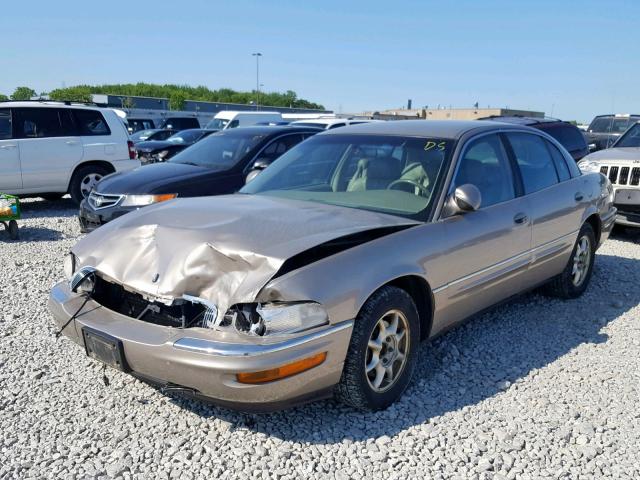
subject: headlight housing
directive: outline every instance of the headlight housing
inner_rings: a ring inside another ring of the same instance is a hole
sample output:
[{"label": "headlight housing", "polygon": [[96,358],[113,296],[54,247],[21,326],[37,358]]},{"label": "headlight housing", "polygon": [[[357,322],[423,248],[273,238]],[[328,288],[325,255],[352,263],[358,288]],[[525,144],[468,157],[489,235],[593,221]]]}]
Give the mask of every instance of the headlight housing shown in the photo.
[{"label": "headlight housing", "polygon": [[77,259],[74,254],[70,252],[64,257],[63,264],[63,271],[66,279],[70,281],[76,271]]},{"label": "headlight housing", "polygon": [[600,163],[592,160],[587,160],[585,161],[579,161],[578,166],[582,172],[587,173],[595,172],[599,172],[600,170]]},{"label": "headlight housing", "polygon": [[173,199],[177,197],[178,193],[174,193],[170,194],[141,195],[132,194],[125,195],[123,200],[120,206],[145,206]]},{"label": "headlight housing", "polygon": [[329,324],[327,312],[320,304],[313,302],[275,302],[271,303],[263,303],[241,304],[235,305],[228,310],[220,326],[231,326],[240,333],[250,335],[260,336],[293,334],[324,325]]}]

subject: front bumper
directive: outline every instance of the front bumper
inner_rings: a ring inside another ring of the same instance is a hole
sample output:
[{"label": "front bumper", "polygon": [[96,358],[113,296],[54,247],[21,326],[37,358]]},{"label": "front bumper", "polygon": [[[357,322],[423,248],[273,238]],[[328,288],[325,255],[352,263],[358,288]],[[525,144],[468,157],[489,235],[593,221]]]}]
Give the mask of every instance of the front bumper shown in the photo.
[{"label": "front bumper", "polygon": [[81,232],[86,233],[90,232],[102,225],[132,211],[136,210],[141,207],[123,207],[119,205],[116,205],[95,210],[89,205],[86,199],[83,199],[80,205],[78,219],[80,224]]},{"label": "front bumper", "polygon": [[[181,390],[235,409],[251,411],[269,411],[328,396],[340,379],[353,325],[353,321],[345,321],[311,333],[304,333],[288,339],[258,338],[242,339],[236,334],[199,328],[182,329],[160,326],[130,318],[102,307],[93,300],[89,300],[78,317],[62,333],[84,348],[82,328],[88,327],[122,340],[126,362],[135,376],[170,390]],[[236,381],[236,373],[266,370],[294,362],[327,351],[326,360],[318,366],[293,376],[267,383],[254,385],[242,384]],[[53,287],[49,300],[49,308],[57,324],[60,328],[82,304],[84,297],[71,293],[65,281]]]}]

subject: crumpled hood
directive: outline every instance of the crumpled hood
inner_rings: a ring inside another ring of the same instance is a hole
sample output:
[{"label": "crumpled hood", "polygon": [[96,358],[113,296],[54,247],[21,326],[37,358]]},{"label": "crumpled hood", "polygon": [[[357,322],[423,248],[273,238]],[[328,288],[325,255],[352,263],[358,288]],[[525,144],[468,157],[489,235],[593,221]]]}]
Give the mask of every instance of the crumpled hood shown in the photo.
[{"label": "crumpled hood", "polygon": [[176,199],[133,212],[108,223],[84,238],[73,249],[81,265],[90,265],[117,282],[142,293],[148,294],[168,302],[185,294],[202,297],[214,302],[222,315],[232,304],[253,301],[258,293],[288,258],[322,243],[350,234],[380,227],[417,224],[417,222],[399,217],[361,210],[265,196],[236,194],[224,196]]},{"label": "crumpled hood", "polygon": [[602,150],[592,153],[585,157],[581,160],[583,161],[612,162],[610,161],[619,162],[631,162],[640,160],[640,148],[634,147],[621,147],[617,148],[611,148]]}]

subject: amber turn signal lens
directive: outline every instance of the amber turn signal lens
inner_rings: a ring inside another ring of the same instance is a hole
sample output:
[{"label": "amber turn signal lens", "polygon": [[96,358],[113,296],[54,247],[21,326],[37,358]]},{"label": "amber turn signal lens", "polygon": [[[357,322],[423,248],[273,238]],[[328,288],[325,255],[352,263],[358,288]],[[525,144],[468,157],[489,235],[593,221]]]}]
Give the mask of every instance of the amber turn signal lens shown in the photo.
[{"label": "amber turn signal lens", "polygon": [[265,383],[284,378],[300,373],[315,367],[323,363],[328,353],[324,352],[277,368],[256,372],[246,373],[239,373],[236,375],[238,382],[248,384],[258,384]]},{"label": "amber turn signal lens", "polygon": [[166,201],[171,199],[176,198],[177,194],[156,194],[158,195],[154,195],[155,204],[156,203]]}]

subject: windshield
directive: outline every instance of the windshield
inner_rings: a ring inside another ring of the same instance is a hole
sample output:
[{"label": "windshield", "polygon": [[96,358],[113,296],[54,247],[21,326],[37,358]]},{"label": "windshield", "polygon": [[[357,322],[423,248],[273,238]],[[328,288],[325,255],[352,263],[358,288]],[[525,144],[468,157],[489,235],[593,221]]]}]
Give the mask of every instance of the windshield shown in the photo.
[{"label": "windshield", "polygon": [[168,162],[200,166],[220,170],[226,170],[232,168],[240,162],[264,139],[264,135],[248,134],[239,129],[233,130],[228,135],[226,131],[212,134],[169,159]]},{"label": "windshield", "polygon": [[608,116],[606,117],[597,117],[593,120],[588,129],[589,132],[602,133],[624,133],[630,125],[640,119],[636,117],[618,117]]},{"label": "windshield", "polygon": [[640,147],[640,123],[637,123],[627,130],[625,134],[621,136],[618,140],[613,146],[616,147]]},{"label": "windshield", "polygon": [[156,130],[141,130],[131,135],[130,138],[134,141],[143,141],[149,138]]},{"label": "windshield", "polygon": [[167,140],[174,143],[191,143],[195,142],[202,136],[203,132],[200,130],[186,130],[177,133],[169,137]]},{"label": "windshield", "polygon": [[375,211],[413,218],[425,218],[425,214],[431,206],[453,147],[453,141],[448,139],[360,135],[321,135],[307,140],[285,153],[268,168],[243,188],[240,193],[260,194],[329,204]]},{"label": "windshield", "polygon": [[229,122],[229,119],[213,118],[212,120],[207,123],[205,127],[206,129],[223,130]]}]

